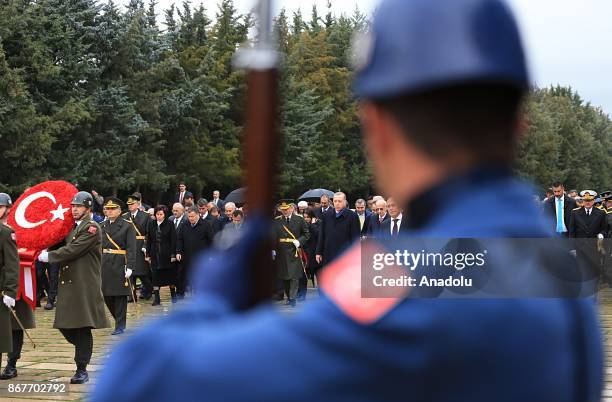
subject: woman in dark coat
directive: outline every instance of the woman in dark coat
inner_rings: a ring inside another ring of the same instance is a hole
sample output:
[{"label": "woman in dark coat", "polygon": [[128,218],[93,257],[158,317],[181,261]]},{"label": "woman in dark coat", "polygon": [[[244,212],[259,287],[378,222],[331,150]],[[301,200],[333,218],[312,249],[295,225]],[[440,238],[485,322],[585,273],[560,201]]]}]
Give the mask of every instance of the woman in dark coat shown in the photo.
[{"label": "woman in dark coat", "polygon": [[169,286],[173,301],[176,297],[177,270],[175,262],[176,244],[176,232],[172,223],[167,220],[168,214],[167,206],[159,205],[154,209],[155,219],[149,223],[146,246],[147,250],[147,256],[146,260],[150,263],[151,267],[154,291],[154,298],[153,305],[160,305],[159,289],[163,286]]},{"label": "woman in dark coat", "polygon": [[308,258],[307,271],[309,277],[315,286],[315,276],[318,272],[321,266],[316,260],[315,256],[316,254],[316,250],[319,234],[320,223],[316,217],[316,213],[314,209],[308,208],[303,215],[308,227],[310,237],[303,248],[306,253]]}]

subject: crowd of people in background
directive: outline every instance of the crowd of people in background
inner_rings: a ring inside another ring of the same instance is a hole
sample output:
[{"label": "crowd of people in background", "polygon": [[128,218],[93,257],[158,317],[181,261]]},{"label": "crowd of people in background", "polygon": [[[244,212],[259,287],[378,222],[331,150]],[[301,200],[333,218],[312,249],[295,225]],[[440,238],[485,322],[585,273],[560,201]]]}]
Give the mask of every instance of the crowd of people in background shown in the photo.
[{"label": "crowd of people in background", "polygon": [[[141,290],[139,295],[133,294],[132,299],[153,299],[153,305],[160,305],[159,288],[166,286],[170,287],[171,301],[176,302],[184,297],[189,285],[190,270],[196,255],[212,245],[216,234],[224,229],[240,233],[244,223],[248,218],[248,205],[223,200],[215,189],[210,200],[203,198],[196,199],[181,181],[170,208],[164,204],[152,207],[142,202],[141,193],[133,193],[128,199],[128,210],[124,217],[138,221],[136,211],[148,215],[148,223],[142,224],[137,237],[142,240],[142,265],[131,279],[133,288]],[[379,195],[367,199],[361,198],[355,201],[352,209],[344,193],[339,192],[331,196],[323,195],[318,199],[301,200],[296,203],[291,200],[285,200],[277,205],[274,212],[276,217],[298,216],[304,219],[307,234],[302,244],[298,246],[302,269],[298,280],[297,301],[305,301],[309,280],[316,288],[318,271],[358,238],[376,237],[380,235],[396,236],[407,230],[406,221],[415,217],[406,216],[391,197],[387,199]],[[558,235],[570,238],[612,238],[612,193],[606,190],[600,194],[592,190],[566,190],[561,182],[555,182],[548,191],[545,198],[537,201],[550,221],[552,231]],[[46,297],[45,309],[52,309],[56,298],[59,267],[46,263],[39,263],[37,268],[38,284],[38,301]],[[286,298],[289,305],[296,305],[296,298],[291,296],[289,279],[283,279],[280,274],[276,299],[280,301]],[[99,222],[105,221],[104,198],[94,191],[94,219]]]}]

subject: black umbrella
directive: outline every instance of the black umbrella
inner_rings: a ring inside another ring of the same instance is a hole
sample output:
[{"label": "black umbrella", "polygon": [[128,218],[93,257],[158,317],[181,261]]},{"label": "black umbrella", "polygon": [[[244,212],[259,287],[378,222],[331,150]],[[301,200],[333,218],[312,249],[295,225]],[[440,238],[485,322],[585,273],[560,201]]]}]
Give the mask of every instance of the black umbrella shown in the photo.
[{"label": "black umbrella", "polygon": [[322,195],[327,195],[331,198],[333,198],[334,192],[330,191],[331,190],[322,189],[318,188],[320,189],[313,189],[306,192],[299,197],[299,200],[312,201],[318,201]]},{"label": "black umbrella", "polygon": [[227,195],[224,201],[227,202],[232,202],[236,204],[238,206],[242,206],[246,201],[246,192],[247,188],[246,187],[242,187],[235,190],[234,190]]}]

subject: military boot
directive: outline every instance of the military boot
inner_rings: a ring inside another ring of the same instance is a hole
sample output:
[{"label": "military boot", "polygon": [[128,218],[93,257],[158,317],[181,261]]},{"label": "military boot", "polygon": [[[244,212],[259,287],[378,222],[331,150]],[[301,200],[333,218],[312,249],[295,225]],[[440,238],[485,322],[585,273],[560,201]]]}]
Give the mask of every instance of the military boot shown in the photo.
[{"label": "military boot", "polygon": [[55,302],[54,298],[50,297],[49,297],[45,306],[44,307],[45,310],[52,310],[54,307]]},{"label": "military boot", "polygon": [[155,306],[160,305],[161,301],[160,302],[160,297],[159,290],[154,290],[153,292],[154,300],[152,304],[152,306]]},{"label": "military boot", "polygon": [[16,362],[18,361],[14,359],[9,359],[6,366],[3,371],[0,375],[0,380],[6,380],[11,379],[17,377]]},{"label": "military boot", "polygon": [[89,379],[87,370],[86,369],[86,365],[77,364],[77,369],[74,375],[70,380],[71,385],[72,384],[82,384],[88,382]]}]

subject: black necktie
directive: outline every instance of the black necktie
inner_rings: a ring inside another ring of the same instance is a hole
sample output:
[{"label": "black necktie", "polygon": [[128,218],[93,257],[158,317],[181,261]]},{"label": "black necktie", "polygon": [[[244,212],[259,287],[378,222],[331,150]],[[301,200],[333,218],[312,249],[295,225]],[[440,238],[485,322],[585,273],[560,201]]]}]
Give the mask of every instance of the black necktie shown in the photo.
[{"label": "black necktie", "polygon": [[286,217],[286,222],[289,223],[290,219],[289,217]]},{"label": "black necktie", "polygon": [[398,234],[398,218],[394,218],[396,219],[393,219],[392,236],[397,236]]}]

